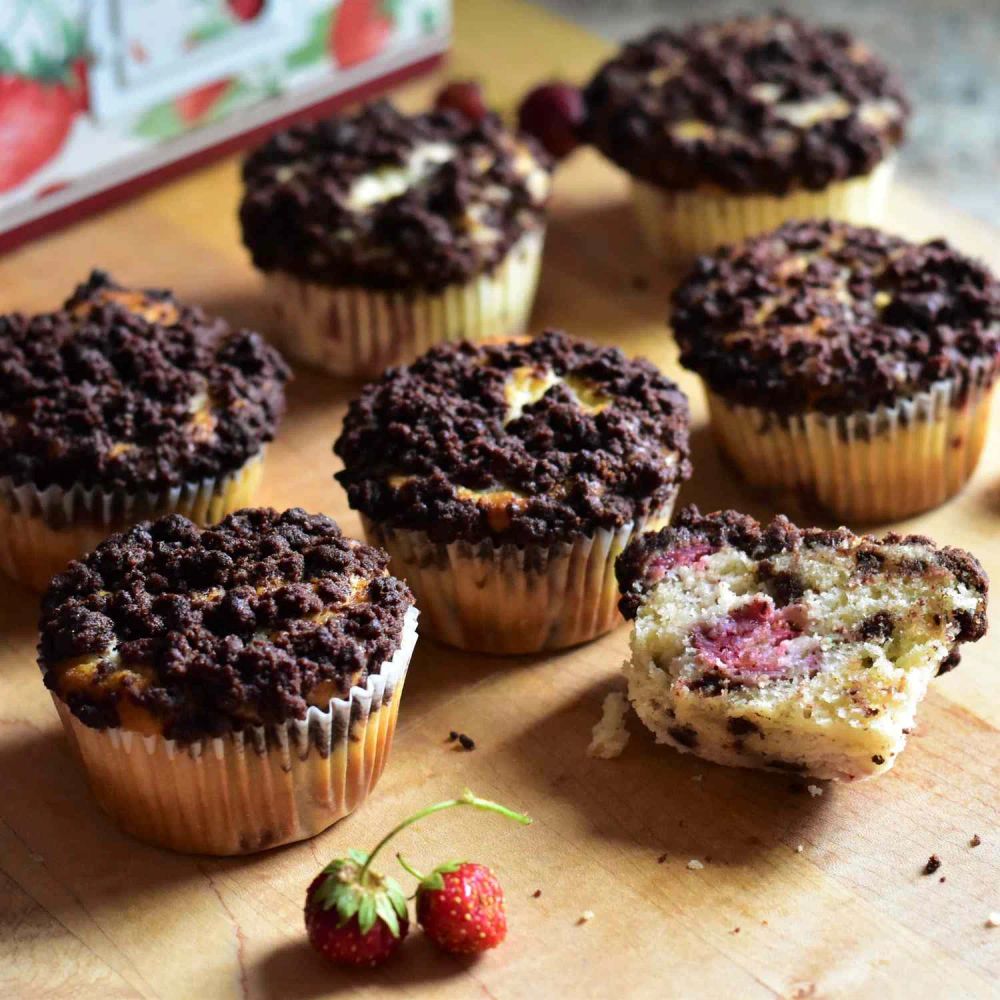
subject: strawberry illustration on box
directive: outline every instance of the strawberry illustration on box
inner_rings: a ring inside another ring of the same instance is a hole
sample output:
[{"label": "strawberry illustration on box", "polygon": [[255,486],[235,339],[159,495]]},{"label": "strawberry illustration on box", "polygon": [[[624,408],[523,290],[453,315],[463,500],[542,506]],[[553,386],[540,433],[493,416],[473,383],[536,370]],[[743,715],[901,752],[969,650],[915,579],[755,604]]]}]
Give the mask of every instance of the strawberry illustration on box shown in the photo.
[{"label": "strawberry illustration on box", "polygon": [[430,66],[446,49],[450,30],[450,0],[142,0],[0,0],[0,250],[27,238],[250,141],[301,114],[344,102]]}]

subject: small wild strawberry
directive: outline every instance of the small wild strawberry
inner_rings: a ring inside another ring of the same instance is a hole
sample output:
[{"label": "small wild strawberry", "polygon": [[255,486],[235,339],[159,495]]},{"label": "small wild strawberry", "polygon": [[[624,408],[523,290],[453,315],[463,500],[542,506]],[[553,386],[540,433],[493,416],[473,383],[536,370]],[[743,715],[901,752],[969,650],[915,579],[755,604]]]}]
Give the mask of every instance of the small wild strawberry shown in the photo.
[{"label": "small wild strawberry", "polygon": [[570,84],[554,81],[535,88],[524,97],[518,109],[518,125],[520,130],[534,136],[555,159],[562,160],[580,144],[579,131],[585,117],[585,106],[581,91]]},{"label": "small wild strawberry", "polygon": [[368,855],[354,850],[348,852],[348,857],[334,860],[313,880],[307,892],[305,908],[305,922],[310,942],[316,950],[337,964],[355,966],[376,966],[387,960],[401,944],[409,929],[405,896],[395,880],[377,873],[370,868]]},{"label": "small wild strawberry", "polygon": [[416,896],[417,921],[430,938],[445,951],[457,954],[474,954],[496,947],[506,938],[507,926],[503,889],[492,871],[481,864],[456,862],[437,867],[421,881]]},{"label": "small wild strawberry", "polygon": [[453,80],[442,87],[436,95],[434,105],[437,110],[454,110],[474,124],[481,121],[489,114],[481,85],[476,80]]}]

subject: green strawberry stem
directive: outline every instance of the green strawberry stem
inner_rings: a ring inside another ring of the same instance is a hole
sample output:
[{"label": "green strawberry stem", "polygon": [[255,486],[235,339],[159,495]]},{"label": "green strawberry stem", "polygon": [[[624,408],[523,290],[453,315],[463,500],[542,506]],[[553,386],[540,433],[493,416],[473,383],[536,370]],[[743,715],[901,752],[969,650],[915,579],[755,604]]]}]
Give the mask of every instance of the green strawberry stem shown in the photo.
[{"label": "green strawberry stem", "polygon": [[413,868],[404,858],[401,853],[397,853],[396,857],[398,862],[405,871],[421,883],[425,881],[425,876]]},{"label": "green strawberry stem", "polygon": [[432,814],[458,806],[469,806],[478,809],[497,813],[524,825],[529,825],[532,821],[527,815],[516,812],[495,802],[477,797],[467,788],[460,797],[440,802],[425,808],[405,819],[390,831],[375,847],[370,853],[359,874],[358,880],[363,886],[369,868],[376,855],[400,832],[407,827]]}]

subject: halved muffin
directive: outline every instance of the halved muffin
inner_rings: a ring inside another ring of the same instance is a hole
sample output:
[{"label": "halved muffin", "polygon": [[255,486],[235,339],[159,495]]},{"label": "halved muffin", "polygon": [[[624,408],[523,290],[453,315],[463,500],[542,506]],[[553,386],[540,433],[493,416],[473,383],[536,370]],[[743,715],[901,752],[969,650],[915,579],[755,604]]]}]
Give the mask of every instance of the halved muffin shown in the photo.
[{"label": "halved muffin", "polygon": [[960,549],[940,548],[923,536],[857,536],[847,530],[800,529],[782,516],[766,526],[733,510],[702,516],[695,507],[687,507],[670,527],[638,538],[620,557],[616,566],[623,614],[635,620],[631,658],[625,668],[630,702],[660,742],[723,764],[790,771],[839,781],[878,775],[892,766],[914,724],[917,708],[934,676],[958,665],[958,644],[979,640],[986,632],[987,577],[976,559]]},{"label": "halved muffin", "polygon": [[125,830],[144,840],[181,851],[236,855],[314,836],[363,802],[379,778],[391,748],[400,695],[416,637],[416,611],[409,588],[386,572],[387,554],[344,536],[332,519],[293,508],[282,513],[266,508],[241,510],[204,530],[178,514],[143,523],[111,538],[56,578],[43,599],[38,661],[69,738],[81,758],[98,802]]}]

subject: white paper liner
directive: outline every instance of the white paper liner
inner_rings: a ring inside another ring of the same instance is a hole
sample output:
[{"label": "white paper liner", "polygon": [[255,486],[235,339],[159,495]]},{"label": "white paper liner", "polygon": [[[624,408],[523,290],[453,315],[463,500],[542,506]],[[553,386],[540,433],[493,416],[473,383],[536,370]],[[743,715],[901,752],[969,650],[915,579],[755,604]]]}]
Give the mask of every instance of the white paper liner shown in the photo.
[{"label": "white paper liner", "polygon": [[656,257],[682,264],[723,244],[738,242],[796,219],[833,219],[860,225],[881,225],[895,168],[895,158],[887,158],[868,175],[834,183],[820,191],[800,190],[781,196],[754,194],[740,195],[718,190],[670,191],[632,178],[633,205],[645,240]]},{"label": "white paper liner", "polygon": [[544,229],[528,233],[514,245],[496,269],[436,294],[332,287],[306,282],[280,271],[265,274],[266,293],[275,317],[269,338],[287,355],[335,375],[359,378],[378,377],[388,366],[412,362],[434,344],[465,339],[478,340],[519,335],[526,330],[537,286],[544,238]]},{"label": "white paper liner", "polygon": [[783,418],[764,409],[733,404],[707,389],[712,428],[723,450],[753,485],[805,491],[839,518],[857,522],[897,520],[936,507],[961,490],[976,468],[985,440],[993,388],[993,365],[975,365],[964,400],[959,380],[942,381],[909,399],[866,413],[832,416],[815,412]]},{"label": "white paper liner", "polygon": [[121,828],[143,841],[189,854],[234,855],[254,852],[314,836],[359,807],[377,783],[390,753],[404,681],[417,637],[417,608],[406,612],[400,649],[362,687],[354,686],[346,699],[333,699],[328,710],[309,707],[306,718],[275,727],[260,727],[183,746],[172,740],[116,729],[97,730],[82,724],[55,695],[54,700],[68,737],[83,764],[96,800]]},{"label": "white paper liner", "polygon": [[422,611],[425,632],[440,641],[465,650],[510,655],[563,648],[591,640],[623,622],[617,606],[620,596],[614,571],[614,561],[635,534],[659,528],[669,521],[673,506],[673,500],[656,516],[636,523],[630,521],[616,530],[601,529],[572,543],[523,548],[510,544],[455,542],[447,545],[431,541],[425,532],[384,527],[361,516],[367,542],[388,550],[393,573],[407,580]]},{"label": "white paper liner", "polygon": [[70,561],[95,547],[107,536],[141,520],[177,512],[200,524],[215,523],[228,513],[247,505],[259,485],[266,449],[262,449],[237,470],[227,475],[189,482],[167,490],[130,493],[123,490],[110,492],[78,485],[65,489],[54,485],[42,490],[31,484],[15,485],[11,477],[0,477],[0,571],[42,590],[54,574],[61,571]]}]

